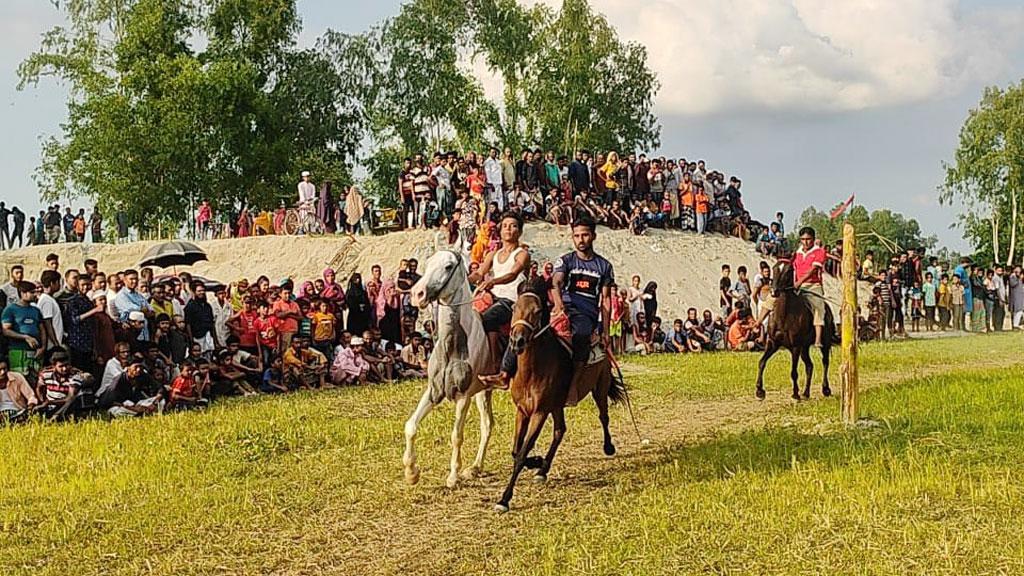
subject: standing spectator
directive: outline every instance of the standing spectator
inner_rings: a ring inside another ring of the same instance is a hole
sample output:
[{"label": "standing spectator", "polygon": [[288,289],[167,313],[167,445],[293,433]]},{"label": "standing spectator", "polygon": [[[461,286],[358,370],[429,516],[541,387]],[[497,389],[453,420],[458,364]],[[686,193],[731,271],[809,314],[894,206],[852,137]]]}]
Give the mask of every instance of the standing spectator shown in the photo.
[{"label": "standing spectator", "polygon": [[188,333],[193,342],[198,343],[203,353],[211,352],[220,346],[216,331],[216,326],[213,308],[206,298],[205,285],[200,281],[193,281],[193,296],[185,307],[185,320],[188,327]]},{"label": "standing spectator", "polygon": [[103,241],[102,225],[103,221],[102,215],[98,207],[94,207],[89,219],[89,221],[91,232],[91,239],[93,243],[102,243]]},{"label": "standing spectator", "polygon": [[[137,271],[130,269],[122,273],[123,287],[117,292],[113,302],[113,316],[123,323],[128,321],[130,312],[139,312],[144,315],[153,313],[146,297],[138,291],[139,281],[139,276]],[[142,330],[138,336],[139,340],[149,340],[148,324],[144,319]]]},{"label": "standing spectator", "polygon": [[7,303],[12,303],[18,301],[19,297],[19,291],[18,286],[24,279],[24,267],[18,263],[10,267],[10,280],[0,288],[6,294]]},{"label": "standing spectator", "polygon": [[489,150],[489,157],[483,162],[484,174],[486,178],[486,187],[485,185],[487,203],[497,202],[500,209],[504,210],[505,206],[506,194],[504,193],[503,182],[504,173],[502,162],[498,157],[498,149],[493,147]]},{"label": "standing spectator", "polygon": [[298,323],[302,319],[300,307],[292,298],[293,286],[290,280],[284,283],[279,289],[279,297],[273,304],[271,308],[272,313],[280,322],[279,332],[281,337],[281,349],[284,350],[290,347],[291,341],[298,331]]},{"label": "standing spectator", "polygon": [[1022,266],[1015,266],[1006,281],[1007,293],[1007,302],[1010,314],[1011,322],[1011,328],[1015,331],[1020,330],[1024,321],[1024,278],[1022,278]]},{"label": "standing spectator", "polygon": [[591,185],[590,178],[590,170],[587,164],[589,157],[589,152],[585,150],[576,153],[575,159],[569,166],[568,170],[570,183],[574,194],[579,194],[580,192],[589,190]]},{"label": "standing spectator", "polygon": [[3,335],[9,343],[8,355],[10,369],[15,372],[34,376],[39,370],[43,354],[47,347],[46,333],[43,329],[43,315],[35,305],[36,299],[36,286],[30,282],[23,281],[18,284],[18,299],[7,304],[2,313],[2,321]]},{"label": "standing spectator", "polygon": [[69,243],[76,242],[77,240],[74,230],[75,217],[70,206],[65,208],[65,213],[62,218],[62,222],[65,241]]},{"label": "standing spectator", "polygon": [[414,158],[411,174],[413,179],[413,195],[415,203],[414,216],[412,228],[421,227],[426,228],[426,223],[424,218],[428,200],[429,200],[432,194],[431,179],[430,173],[424,165],[423,155],[417,154]]},{"label": "standing spectator", "polygon": [[85,372],[92,373],[96,370],[95,353],[95,336],[96,332],[95,319],[96,315],[105,315],[105,310],[99,307],[89,296],[92,285],[92,278],[87,275],[80,275],[77,280],[77,290],[69,299],[65,309],[67,320],[67,346],[72,366]]},{"label": "standing spectator", "polygon": [[[641,296],[643,310],[648,323],[657,317],[658,307],[657,292],[658,286],[656,282],[650,281],[645,287]],[[656,340],[654,341],[660,343],[660,341]]]},{"label": "standing spectator", "polygon": [[43,317],[42,329],[46,332],[47,350],[63,346],[64,333],[63,320],[61,310],[54,296],[60,288],[61,274],[55,270],[44,270],[39,281],[43,292],[39,296],[36,305]]},{"label": "standing spectator", "polygon": [[[129,236],[129,223],[127,214],[123,210],[116,212],[117,240],[119,244],[127,241]],[[209,220],[208,216],[206,220],[208,227]],[[203,230],[201,226],[199,230]]]},{"label": "standing spectator", "polygon": [[934,329],[937,300],[937,287],[932,272],[925,272],[925,281],[921,286],[921,290],[923,297],[925,327],[928,332]]},{"label": "standing spectator", "polygon": [[978,333],[983,332],[988,325],[987,312],[988,307],[986,302],[987,294],[985,283],[985,271],[983,267],[978,266],[973,269],[970,279],[972,301],[971,318],[971,331]]},{"label": "standing spectator", "polygon": [[75,237],[75,241],[80,243],[84,242],[86,231],[86,223],[85,210],[80,208],[78,215],[75,218],[73,224],[73,229]]},{"label": "standing spectator", "polygon": [[747,276],[747,270],[745,266],[740,266],[737,270],[738,276],[736,281],[731,288],[731,295],[734,303],[741,303],[747,308],[751,308],[751,299],[752,291],[750,283]]},{"label": "standing spectator", "polygon": [[721,275],[719,288],[720,290],[720,312],[723,317],[728,316],[731,311],[733,306],[732,283],[730,276],[731,272],[731,268],[727,263],[721,266]]},{"label": "standing spectator", "polygon": [[13,248],[13,238],[9,233],[9,223],[12,212],[6,206],[5,202],[0,201],[0,250],[3,250]]},{"label": "standing spectator", "polygon": [[212,208],[208,200],[203,200],[198,210],[196,218],[200,240],[205,240],[211,238],[212,226],[212,221],[213,217],[212,212]]},{"label": "standing spectator", "polygon": [[992,313],[991,323],[994,331],[1003,331],[1006,313],[1008,297],[1006,282],[1004,276],[1004,268],[1000,265],[996,265],[992,275],[991,281],[993,294]]},{"label": "standing spectator", "polygon": [[60,214],[58,204],[50,207],[44,216],[44,220],[46,235],[45,242],[49,244],[54,244],[60,242],[61,227],[62,219]]},{"label": "standing spectator", "polygon": [[950,292],[952,326],[953,330],[960,331],[964,330],[966,291],[964,285],[962,284],[959,276],[955,275],[951,277]]},{"label": "standing spectator", "polygon": [[18,247],[22,247],[23,237],[22,239],[25,229],[25,214],[16,206],[11,209],[13,219],[13,228],[11,236],[11,242],[10,247],[14,248],[14,242],[17,241]]},{"label": "standing spectator", "polygon": [[938,317],[938,322],[939,328],[943,331],[949,329],[950,324],[952,304],[951,295],[951,288],[949,284],[949,278],[947,274],[942,274],[936,289],[937,296],[936,298]]}]

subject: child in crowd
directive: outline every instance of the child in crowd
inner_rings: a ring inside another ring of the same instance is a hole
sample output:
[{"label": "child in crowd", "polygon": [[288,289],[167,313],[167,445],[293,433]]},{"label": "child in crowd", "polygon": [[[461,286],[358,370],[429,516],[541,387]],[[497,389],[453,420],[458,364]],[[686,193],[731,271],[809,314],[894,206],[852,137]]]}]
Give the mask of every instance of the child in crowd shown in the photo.
[{"label": "child in crowd", "polygon": [[908,292],[908,298],[910,299],[911,309],[912,332],[920,332],[920,321],[923,316],[923,302],[922,291],[920,282],[915,282]]}]

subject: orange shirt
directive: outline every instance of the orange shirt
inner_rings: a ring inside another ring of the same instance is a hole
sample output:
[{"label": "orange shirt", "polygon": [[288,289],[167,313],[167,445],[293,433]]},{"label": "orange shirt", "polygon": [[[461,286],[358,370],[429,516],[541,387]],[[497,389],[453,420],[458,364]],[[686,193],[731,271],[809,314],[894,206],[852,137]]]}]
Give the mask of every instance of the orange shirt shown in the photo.
[{"label": "orange shirt", "polygon": [[696,208],[697,213],[705,214],[709,212],[710,202],[706,192],[698,190],[695,194]]}]

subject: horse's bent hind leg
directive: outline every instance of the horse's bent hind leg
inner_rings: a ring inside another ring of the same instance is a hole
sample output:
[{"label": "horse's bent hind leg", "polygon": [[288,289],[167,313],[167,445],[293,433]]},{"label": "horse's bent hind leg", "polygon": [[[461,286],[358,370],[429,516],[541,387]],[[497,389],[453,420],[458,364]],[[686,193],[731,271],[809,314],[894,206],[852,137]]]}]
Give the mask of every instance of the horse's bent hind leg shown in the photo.
[{"label": "horse's bent hind leg", "polygon": [[525,465],[527,457],[530,452],[533,448],[546,420],[547,414],[543,412],[535,412],[530,416],[527,433],[524,441],[519,451],[516,455],[513,471],[508,484],[500,500],[495,506],[495,510],[500,513],[507,512],[517,479]]},{"label": "horse's bent hind leg", "polygon": [[806,399],[810,397],[810,390],[813,371],[813,365],[810,352],[810,348],[809,347],[802,350],[801,356],[805,366],[806,376],[806,381],[803,396]]},{"label": "horse's bent hind leg", "polygon": [[451,436],[452,453],[450,463],[450,471],[445,485],[449,488],[453,488],[457,485],[459,477],[458,474],[462,462],[461,455],[465,422],[469,406],[470,398],[465,396],[461,396],[456,399],[455,416],[455,420],[452,431]]},{"label": "horse's bent hind leg", "polygon": [[566,425],[564,415],[564,408],[559,408],[552,412],[553,424],[553,436],[551,444],[540,469],[536,473],[535,480],[539,482],[545,482],[553,460],[566,430]]},{"label": "horse's bent hind leg", "polygon": [[794,348],[791,352],[791,377],[793,389],[792,398],[798,400],[800,400],[798,380],[798,368],[800,352],[798,349]]},{"label": "horse's bent hind leg", "polygon": [[416,464],[417,458],[415,448],[415,441],[419,424],[426,415],[433,409],[434,405],[430,400],[430,390],[428,386],[413,413],[407,421],[405,425],[406,447],[403,457],[404,474],[406,481],[410,484],[416,484],[420,476],[420,470]]},{"label": "horse's bent hind leg", "polygon": [[475,395],[476,404],[480,415],[480,427],[481,435],[477,454],[473,464],[461,472],[461,477],[465,479],[473,478],[479,476],[483,469],[483,464],[490,439],[493,423],[492,392],[488,390]]},{"label": "horse's bent hind leg", "polygon": [[777,352],[778,348],[774,341],[769,339],[768,345],[761,357],[759,364],[759,368],[756,389],[756,397],[759,399],[765,399],[765,391],[763,385],[763,373],[769,359]]}]

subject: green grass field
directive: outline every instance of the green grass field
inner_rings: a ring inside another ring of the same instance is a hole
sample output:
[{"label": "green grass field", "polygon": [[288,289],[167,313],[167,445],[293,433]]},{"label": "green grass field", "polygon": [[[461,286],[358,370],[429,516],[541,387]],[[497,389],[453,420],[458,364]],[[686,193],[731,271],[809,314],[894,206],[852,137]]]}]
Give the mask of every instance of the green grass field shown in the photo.
[{"label": "green grass field", "polygon": [[[510,471],[511,404],[505,395],[498,395],[496,429],[485,476],[453,490],[444,489],[452,408],[448,406],[427,418],[418,443],[423,474],[419,485],[410,488],[401,480],[402,424],[420,396],[418,383],[221,402],[205,412],[114,422],[95,420],[65,425],[33,425],[0,431],[0,566],[5,574],[617,574],[1024,574],[1024,424],[1024,357],[1019,334],[862,346],[863,415],[878,425],[849,430],[838,425],[838,402],[820,398],[820,377],[815,377],[812,402],[789,401],[788,354],[775,357],[767,376],[768,400],[759,403],[752,394],[758,356],[730,354],[632,359],[625,368],[641,430],[651,445],[640,446],[623,407],[612,409],[612,429],[620,454],[610,459],[600,453],[600,427],[591,400],[569,411],[568,434],[546,485],[536,485],[523,475],[510,513],[499,517],[491,509]],[[477,419],[469,424],[466,447],[475,450]],[[837,366],[833,366],[833,389],[838,393]]]}]

